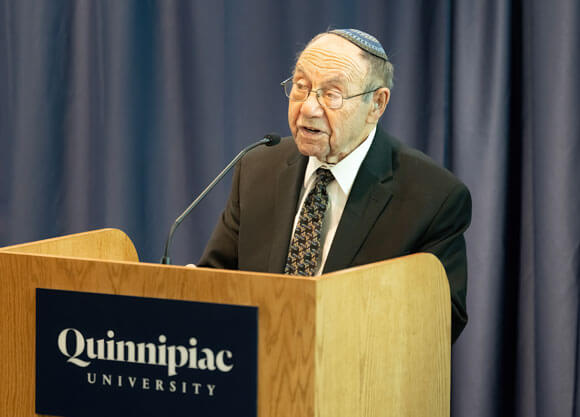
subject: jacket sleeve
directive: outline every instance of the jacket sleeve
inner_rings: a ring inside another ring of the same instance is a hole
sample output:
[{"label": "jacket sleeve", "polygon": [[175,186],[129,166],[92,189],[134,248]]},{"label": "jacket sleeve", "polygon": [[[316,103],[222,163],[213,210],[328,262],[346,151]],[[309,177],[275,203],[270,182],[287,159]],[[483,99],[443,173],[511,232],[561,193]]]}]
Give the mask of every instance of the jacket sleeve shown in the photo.
[{"label": "jacket sleeve", "polygon": [[452,343],[456,340],[467,323],[466,301],[467,279],[467,261],[464,234],[470,223],[472,206],[470,193],[464,185],[459,183],[450,192],[433,218],[424,236],[421,240],[419,251],[432,253],[438,257],[445,269],[449,281],[452,305]]}]

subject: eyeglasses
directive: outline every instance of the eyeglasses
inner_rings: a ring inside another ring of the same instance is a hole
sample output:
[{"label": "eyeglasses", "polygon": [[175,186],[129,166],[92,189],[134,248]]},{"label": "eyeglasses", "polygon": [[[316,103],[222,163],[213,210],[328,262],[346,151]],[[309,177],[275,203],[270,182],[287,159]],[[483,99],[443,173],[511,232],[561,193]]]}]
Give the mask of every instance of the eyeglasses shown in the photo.
[{"label": "eyeglasses", "polygon": [[338,91],[330,89],[320,89],[314,90],[302,84],[293,82],[292,77],[291,77],[281,82],[281,86],[283,87],[285,95],[292,101],[299,102],[305,102],[308,98],[311,92],[314,92],[319,103],[321,105],[330,109],[340,109],[343,105],[344,100],[346,100],[364,95],[370,93],[372,93],[383,87],[378,87],[368,91],[346,97],[342,96]]}]

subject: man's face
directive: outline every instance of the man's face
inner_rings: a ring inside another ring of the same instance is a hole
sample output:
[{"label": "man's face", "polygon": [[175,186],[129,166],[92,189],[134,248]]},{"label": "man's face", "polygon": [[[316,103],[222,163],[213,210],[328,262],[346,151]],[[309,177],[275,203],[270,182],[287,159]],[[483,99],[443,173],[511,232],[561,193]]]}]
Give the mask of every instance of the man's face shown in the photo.
[{"label": "man's face", "polygon": [[[319,104],[315,93],[311,93],[305,102],[289,101],[288,118],[290,127],[299,151],[306,156],[314,156],[324,162],[335,163],[341,160],[359,145],[368,135],[374,126],[366,121],[373,105],[373,100],[364,101],[362,96],[343,101],[343,106],[339,109],[329,109]],[[363,92],[366,88],[365,79],[369,64],[362,58],[360,49],[348,41],[338,36],[329,34],[321,37],[310,44],[302,53],[297,63],[293,78],[294,83],[299,82],[314,90],[321,89],[335,89],[345,97]]]}]

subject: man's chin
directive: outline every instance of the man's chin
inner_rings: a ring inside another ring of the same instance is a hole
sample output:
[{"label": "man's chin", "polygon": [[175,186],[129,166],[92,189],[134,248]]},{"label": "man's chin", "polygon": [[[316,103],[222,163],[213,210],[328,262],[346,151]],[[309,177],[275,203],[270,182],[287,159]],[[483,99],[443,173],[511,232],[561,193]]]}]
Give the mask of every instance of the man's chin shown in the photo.
[{"label": "man's chin", "polygon": [[297,146],[300,153],[306,156],[311,157],[309,156],[315,157],[321,161],[324,161],[328,154],[329,150],[327,146],[323,146],[319,143],[311,143],[307,141],[303,141],[297,140]]}]

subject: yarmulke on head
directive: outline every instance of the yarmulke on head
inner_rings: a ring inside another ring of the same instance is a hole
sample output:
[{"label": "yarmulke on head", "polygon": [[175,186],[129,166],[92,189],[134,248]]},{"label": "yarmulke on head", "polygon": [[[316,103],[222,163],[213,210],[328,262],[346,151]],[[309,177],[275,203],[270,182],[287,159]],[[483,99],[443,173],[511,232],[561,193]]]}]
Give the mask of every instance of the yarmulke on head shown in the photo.
[{"label": "yarmulke on head", "polygon": [[388,58],[380,42],[373,36],[365,32],[355,29],[335,29],[327,32],[328,33],[335,34],[346,39],[360,48],[373,55],[388,62]]}]

